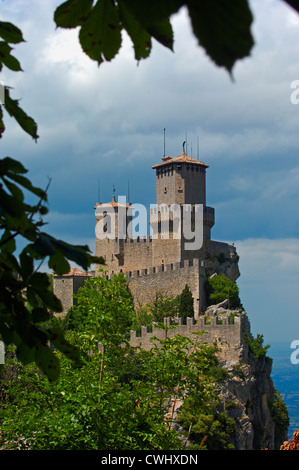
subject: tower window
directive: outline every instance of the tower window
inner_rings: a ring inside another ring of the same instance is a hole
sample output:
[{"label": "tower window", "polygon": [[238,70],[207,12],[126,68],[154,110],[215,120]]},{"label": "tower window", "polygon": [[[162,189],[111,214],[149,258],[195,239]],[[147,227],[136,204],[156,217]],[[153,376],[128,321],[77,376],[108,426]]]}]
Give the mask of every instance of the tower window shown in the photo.
[{"label": "tower window", "polygon": [[164,190],[164,194],[168,193],[167,192],[167,188],[165,186]]}]

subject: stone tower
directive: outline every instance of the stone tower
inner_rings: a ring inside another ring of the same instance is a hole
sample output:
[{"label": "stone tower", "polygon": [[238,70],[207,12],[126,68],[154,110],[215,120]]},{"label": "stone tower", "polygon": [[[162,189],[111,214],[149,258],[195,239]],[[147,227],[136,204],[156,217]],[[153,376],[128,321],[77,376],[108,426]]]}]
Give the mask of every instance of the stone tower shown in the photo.
[{"label": "stone tower", "polygon": [[95,207],[96,213],[96,244],[95,249],[96,255],[103,256],[110,272],[119,272],[122,268],[124,264],[124,257],[125,243],[131,236],[129,229],[132,218],[132,206],[128,203],[117,202],[113,194],[112,202],[104,203],[105,204],[97,203]]},{"label": "stone tower", "polygon": [[[153,242],[153,264],[177,262],[187,259],[202,258],[204,245],[210,238],[211,229],[214,224],[214,209],[206,205],[206,171],[208,165],[186,155],[183,147],[182,155],[172,158],[168,156],[162,158],[162,162],[151,167],[156,171],[156,191],[157,209],[152,210],[150,216],[150,223],[155,235]],[[202,243],[192,243],[192,236],[202,239]],[[169,230],[169,237],[164,234]],[[197,220],[200,225],[196,224]]]},{"label": "stone tower", "polygon": [[96,256],[103,256],[106,262],[106,269],[108,273],[125,272],[195,259],[203,258],[206,241],[210,240],[211,229],[214,224],[214,209],[206,205],[206,170],[209,165],[186,155],[183,147],[182,155],[172,158],[168,156],[162,158],[161,162],[152,167],[156,173],[156,204],[151,205],[149,220],[152,232],[150,236],[142,239],[132,237],[130,230],[134,212],[134,208],[125,201],[116,201],[114,195],[111,202],[104,204],[99,203],[95,206],[96,212],[96,226],[100,229],[96,231]]},{"label": "stone tower", "polygon": [[162,162],[151,167],[156,170],[156,200],[158,205],[163,204],[171,205],[175,203],[180,205],[185,204],[195,205],[196,204],[206,204],[206,169],[208,165],[192,158],[186,155],[183,147],[183,152],[180,156],[172,158],[168,156],[162,157]]}]

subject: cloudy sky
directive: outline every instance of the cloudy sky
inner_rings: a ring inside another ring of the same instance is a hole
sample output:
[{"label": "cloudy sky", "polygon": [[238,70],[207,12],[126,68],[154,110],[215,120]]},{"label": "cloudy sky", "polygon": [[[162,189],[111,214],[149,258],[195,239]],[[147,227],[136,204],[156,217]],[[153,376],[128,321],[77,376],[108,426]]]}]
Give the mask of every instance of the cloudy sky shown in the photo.
[{"label": "cloudy sky", "polygon": [[207,163],[207,203],[216,209],[216,223],[211,235],[217,240],[234,242],[240,256],[241,277],[238,281],[243,304],[250,318],[253,334],[263,334],[266,342],[299,340],[299,305],[297,293],[299,286],[299,164],[299,104],[291,103],[291,83],[299,78],[299,16],[280,0],[252,0],[250,4],[254,15],[253,34],[256,42],[250,57],[238,63],[233,70],[234,82],[224,69],[217,68],[198,45],[192,34],[186,11],[182,9],[172,20],[175,36],[174,53],[154,42],[151,57],[137,65],[129,38],[124,36],[122,49],[115,59],[98,67],[80,49],[77,39],[78,31],[55,30],[53,11],[63,0],[3,0],[1,4],[3,20],[14,22],[22,29],[26,42],[16,46],[14,53],[21,62],[24,72],[2,74],[1,81],[15,88],[11,97],[21,99],[21,105],[38,123],[40,137],[37,144],[6,115],[6,131],[1,143],[2,155],[8,155],[23,162],[33,183],[45,188],[50,177],[48,231],[54,235],[72,243],[85,243],[94,249],[94,205],[100,194],[101,202],[111,201],[114,184],[117,195],[126,195],[129,181],[131,203],[155,204],[155,178],[151,166],[161,161],[164,149],[164,127],[166,153],[172,157],[179,155],[187,135],[187,153]]}]

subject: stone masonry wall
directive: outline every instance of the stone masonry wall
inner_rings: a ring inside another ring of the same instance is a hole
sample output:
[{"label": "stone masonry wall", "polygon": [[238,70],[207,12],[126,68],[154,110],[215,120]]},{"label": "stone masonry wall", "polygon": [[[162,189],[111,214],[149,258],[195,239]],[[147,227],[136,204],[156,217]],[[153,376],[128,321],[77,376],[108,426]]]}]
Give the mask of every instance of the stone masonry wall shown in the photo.
[{"label": "stone masonry wall", "polygon": [[[196,337],[193,333],[203,332],[202,335],[196,335],[200,342],[205,342],[210,345],[216,343],[220,350],[218,356],[221,360],[238,361],[246,361],[248,357],[248,352],[247,347],[244,343],[244,333],[250,329],[249,323],[245,315],[235,316],[232,321],[229,317],[222,318],[220,322],[217,317],[212,317],[208,325],[206,316],[199,317],[197,321],[193,318],[187,318],[187,323],[183,325],[181,317],[174,320],[178,327],[171,329],[167,329],[167,336],[172,337],[176,335],[186,336],[194,340]],[[152,323],[152,332],[148,332],[148,327],[141,327],[141,335],[138,335],[136,331],[130,331],[130,345],[133,347],[140,347],[146,350],[150,350],[154,344],[152,338],[155,336],[160,339],[165,339],[165,329],[158,328],[156,323]],[[170,326],[170,318],[165,318],[165,324]]]},{"label": "stone masonry wall", "polygon": [[67,312],[67,310],[73,306],[73,279],[72,277],[60,276],[53,276],[53,290],[56,297],[58,297],[62,304],[63,310],[63,314]]},{"label": "stone masonry wall", "polygon": [[193,295],[195,317],[197,318],[205,306],[206,302],[204,287],[205,269],[200,260],[195,259],[186,261],[179,263],[175,263],[141,270],[136,270],[126,273],[128,285],[134,299],[135,306],[143,305],[154,300],[156,295],[160,293],[170,297],[174,297],[181,293],[187,283]]},{"label": "stone masonry wall", "polygon": [[88,279],[88,276],[59,276],[55,275],[53,278],[53,289],[55,296],[59,298],[62,304],[63,310],[61,315],[65,315],[70,308],[74,305],[74,295],[78,292],[79,288],[83,286],[86,279]]}]

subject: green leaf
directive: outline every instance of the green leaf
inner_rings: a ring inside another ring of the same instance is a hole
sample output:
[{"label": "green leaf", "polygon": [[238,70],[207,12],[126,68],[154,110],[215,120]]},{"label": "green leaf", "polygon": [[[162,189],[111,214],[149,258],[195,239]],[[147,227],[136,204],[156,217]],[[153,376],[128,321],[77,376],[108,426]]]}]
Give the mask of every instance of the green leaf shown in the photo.
[{"label": "green leaf", "polygon": [[13,197],[17,200],[21,202],[23,202],[24,198],[22,190],[16,185],[15,184],[10,182],[7,178],[3,178],[3,180],[6,186],[9,190]]},{"label": "green leaf", "polygon": [[48,264],[49,268],[54,269],[52,270],[56,273],[54,274],[62,275],[68,273],[70,270],[70,265],[61,252],[57,251],[54,255],[50,256],[50,258]]},{"label": "green leaf", "polygon": [[173,33],[170,21],[171,15],[177,12],[185,3],[181,0],[168,0],[170,1],[153,0],[145,3],[138,0],[120,0],[120,7],[124,4],[131,13],[138,21],[145,30],[159,42],[163,45],[173,50]]},{"label": "green leaf", "polygon": [[299,1],[297,0],[285,0],[285,2],[295,9],[298,13],[299,11]]},{"label": "green leaf", "polygon": [[26,189],[40,198],[45,201],[47,201],[47,195],[46,191],[32,185],[31,181],[22,175],[9,173],[9,177],[18,183]]},{"label": "green leaf", "polygon": [[46,273],[36,272],[31,276],[30,285],[27,289],[31,291],[31,294],[33,290],[39,297],[48,309],[54,312],[59,313],[63,311],[61,301],[55,296],[51,287],[49,279]]},{"label": "green leaf", "polygon": [[22,69],[20,64],[18,60],[13,56],[10,53],[12,49],[5,41],[0,41],[0,63],[2,62],[5,66],[14,71],[22,71]]},{"label": "green leaf", "polygon": [[237,60],[241,59],[249,55],[254,43],[250,29],[252,24],[253,18],[247,0],[188,0],[186,3],[188,7],[194,34],[198,39],[200,45],[203,46],[210,58],[219,66],[224,66],[230,73]]},{"label": "green leaf", "polygon": [[173,36],[173,32],[171,24],[168,18],[166,18],[150,25],[147,27],[147,31],[159,42],[164,46],[170,49],[171,50],[173,50],[173,43],[174,39]]},{"label": "green leaf", "polygon": [[0,35],[3,39],[9,43],[17,43],[24,42],[22,31],[17,27],[11,23],[7,22],[0,21]]},{"label": "green leaf", "polygon": [[34,323],[39,323],[44,322],[49,320],[49,313],[47,309],[42,307],[34,307],[31,312],[32,320],[33,318]]},{"label": "green leaf", "polygon": [[6,252],[11,254],[15,251],[16,247],[15,239],[12,234],[9,230],[5,230],[5,231],[2,235],[1,239],[0,240],[1,252],[5,251]]},{"label": "green leaf", "polygon": [[93,0],[69,0],[60,5],[55,11],[54,16],[54,21],[58,27],[70,28],[74,28],[78,26],[83,24],[86,20],[89,14],[93,4]]},{"label": "green leaf", "polygon": [[[7,270],[9,269],[15,273],[19,273],[19,265],[17,260],[15,256],[13,256],[10,252],[13,242],[14,244],[14,239],[13,239],[8,243],[1,247],[1,252],[2,250],[1,257],[1,261]],[[5,251],[5,258],[3,255]]]},{"label": "green leaf", "polygon": [[20,257],[20,272],[22,276],[23,280],[27,280],[32,274],[34,269],[33,258],[26,252],[25,248],[21,253],[19,259]]},{"label": "green leaf", "polygon": [[0,159],[0,174],[7,175],[10,173],[8,172],[17,173],[21,173],[23,174],[28,172],[20,162],[11,158],[12,157],[6,157],[2,159]]},{"label": "green leaf", "polygon": [[82,26],[79,35],[79,39],[84,52],[91,58],[100,64],[105,60],[109,61],[115,57],[119,50],[121,45],[121,30],[119,17],[117,8],[113,1],[109,0],[98,0],[95,6],[94,6],[87,19]]},{"label": "green leaf", "polygon": [[124,28],[127,32],[132,40],[134,48],[135,54],[135,59],[138,61],[147,57],[150,55],[152,45],[151,42],[151,37],[149,33],[142,27],[140,23],[127,7],[127,6],[123,1],[119,5],[119,11],[122,24]]},{"label": "green leaf", "polygon": [[52,237],[49,236],[45,233],[41,233],[33,244],[32,244],[28,246],[41,256],[43,257],[50,256],[54,255],[56,253],[55,249],[52,244],[51,239]]},{"label": "green leaf", "polygon": [[71,360],[75,362],[81,362],[81,358],[83,354],[78,347],[75,346],[70,343],[64,336],[62,331],[58,329],[53,327],[49,333],[49,339],[51,343],[58,350],[65,355]]},{"label": "green leaf", "polygon": [[0,191],[0,207],[3,213],[5,213],[6,221],[11,219],[12,218],[16,217],[16,218],[20,217],[19,224],[16,220],[17,226],[21,226],[21,217],[25,215],[24,214],[26,207],[21,201],[17,200],[16,199],[1,188]]},{"label": "green leaf", "polygon": [[11,117],[14,117],[19,124],[24,130],[26,132],[36,140],[38,139],[37,130],[37,125],[34,120],[25,113],[19,106],[19,100],[13,100],[10,96],[8,87],[5,87],[5,102],[4,106],[6,110]]},{"label": "green leaf", "polygon": [[87,270],[90,264],[90,259],[89,251],[90,253],[89,246],[71,245],[63,241],[59,240],[52,239],[52,242],[56,249],[62,253],[66,258],[73,261],[80,266],[85,270]]},{"label": "green leaf", "polygon": [[[5,130],[5,126],[3,120],[3,112],[1,104],[0,107],[0,137],[1,139]],[[0,86],[2,86],[1,84]]]},{"label": "green leaf", "polygon": [[22,340],[18,346],[16,351],[18,359],[25,365],[31,363],[35,360],[35,346],[30,346],[24,342]]},{"label": "green leaf", "polygon": [[153,0],[145,2],[141,2],[140,0],[119,0],[119,4],[125,4],[132,13],[144,27],[160,22],[161,20],[168,19],[182,7],[186,3],[182,0],[169,0],[165,1],[157,0]]},{"label": "green leaf", "polygon": [[58,359],[54,352],[50,348],[49,346],[41,344],[37,344],[35,351],[35,361],[38,366],[51,382],[55,381],[59,378],[60,370],[60,364]]}]

